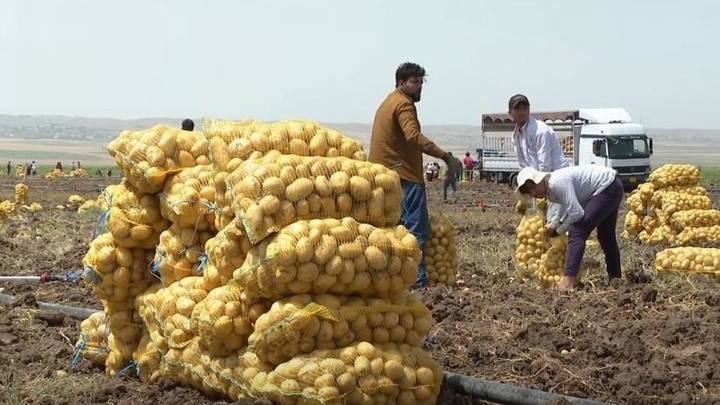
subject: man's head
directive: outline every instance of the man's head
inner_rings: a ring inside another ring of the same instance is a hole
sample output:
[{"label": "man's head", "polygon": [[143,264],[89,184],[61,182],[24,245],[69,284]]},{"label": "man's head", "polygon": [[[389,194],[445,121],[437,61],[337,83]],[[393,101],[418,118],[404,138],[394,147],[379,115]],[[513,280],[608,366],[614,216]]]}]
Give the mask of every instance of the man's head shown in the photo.
[{"label": "man's head", "polygon": [[188,119],[184,119],[182,122],[182,130],[189,131],[193,131],[194,129],[194,123],[192,120]]},{"label": "man's head", "polygon": [[542,172],[538,171],[531,167],[526,167],[520,171],[517,177],[518,186],[515,191],[517,196],[528,200],[530,197],[542,199],[546,197],[547,191],[547,180],[551,173]]},{"label": "man's head", "polygon": [[471,156],[470,155],[470,152],[466,152],[465,155],[467,157]]},{"label": "man's head", "polygon": [[421,98],[422,87],[425,79],[426,73],[425,69],[419,65],[414,63],[407,62],[400,65],[396,70],[395,77],[396,88],[401,90],[405,94],[411,98],[415,102],[419,102]]},{"label": "man's head", "polygon": [[529,109],[530,105],[529,101],[527,97],[521,94],[516,94],[510,98],[508,105],[509,110],[508,111],[514,122],[519,125],[523,125],[527,122],[529,115]]}]

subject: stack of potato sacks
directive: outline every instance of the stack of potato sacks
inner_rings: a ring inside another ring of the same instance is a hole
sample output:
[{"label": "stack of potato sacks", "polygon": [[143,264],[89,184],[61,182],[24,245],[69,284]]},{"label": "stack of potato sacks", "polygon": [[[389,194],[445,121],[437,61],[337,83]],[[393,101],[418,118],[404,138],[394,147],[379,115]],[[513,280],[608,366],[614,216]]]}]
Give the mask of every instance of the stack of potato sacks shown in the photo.
[{"label": "stack of potato sacks", "polygon": [[[415,280],[421,255],[416,238],[399,223],[402,192],[398,174],[382,166],[366,162],[360,143],[312,122],[285,121],[268,124],[249,120],[240,122],[204,122],[205,134],[160,126],[138,132],[123,132],[108,148],[126,177],[119,185],[109,186],[99,204],[105,208],[98,234],[85,257],[86,279],[103,303],[109,321],[107,373],[114,375],[132,365],[143,382],[168,377],[229,398],[264,397],[283,403],[435,403],[442,379],[441,367],[419,347],[432,325],[431,312],[407,289]],[[438,282],[453,282],[457,260],[454,256],[454,230],[446,219],[436,221],[431,263]]]},{"label": "stack of potato sacks", "polygon": [[628,239],[636,237],[643,243],[676,246],[657,253],[656,259],[656,269],[660,271],[677,270],[717,274],[720,270],[720,249],[716,249],[720,243],[720,211],[712,208],[712,202],[705,188],[700,185],[700,171],[697,166],[682,164],[666,164],[651,173],[647,183],[642,184],[626,200],[628,211],[625,218],[625,230],[621,236]]},{"label": "stack of potato sacks", "polygon": [[535,209],[530,209],[525,212],[516,230],[516,239],[515,262],[516,267],[523,276],[537,279],[541,286],[546,287],[558,282],[562,277],[568,240],[567,235],[563,235],[553,238],[545,238],[545,213],[547,201],[539,198],[535,203]]}]

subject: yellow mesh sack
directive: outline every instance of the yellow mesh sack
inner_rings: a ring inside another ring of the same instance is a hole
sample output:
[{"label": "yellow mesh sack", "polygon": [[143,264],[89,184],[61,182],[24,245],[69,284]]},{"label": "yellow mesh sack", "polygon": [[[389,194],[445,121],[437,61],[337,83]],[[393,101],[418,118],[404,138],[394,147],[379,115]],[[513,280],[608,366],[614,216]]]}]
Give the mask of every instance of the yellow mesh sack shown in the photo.
[{"label": "yellow mesh sack", "polygon": [[662,195],[660,208],[666,216],[670,216],[676,212],[693,209],[709,210],[712,205],[711,199],[706,195],[691,195],[679,192],[669,192]]},{"label": "yellow mesh sack", "polygon": [[167,367],[167,373],[169,377],[184,384],[195,387],[207,395],[213,397],[230,396],[230,382],[221,378],[219,374],[213,371],[210,366],[212,358],[209,354],[200,347],[197,337],[187,342],[187,345],[181,348],[171,348],[164,357],[164,362]]},{"label": "yellow mesh sack", "polygon": [[634,236],[640,233],[643,229],[642,222],[639,215],[632,211],[628,211],[625,217],[624,221],[624,225],[625,229],[628,233],[630,235]]},{"label": "yellow mesh sack", "polygon": [[247,297],[241,289],[234,284],[213,289],[194,309],[192,315],[193,328],[197,330],[201,346],[216,356],[226,356],[238,350],[247,346],[248,337],[252,332],[256,320],[270,308],[270,302],[260,299]]},{"label": "yellow mesh sack", "polygon": [[539,262],[537,274],[536,275],[541,285],[548,286],[559,282],[563,275],[564,271],[564,267],[568,242],[568,235],[561,235],[556,237],[548,239],[548,248],[542,255]]},{"label": "yellow mesh sack", "polygon": [[275,235],[265,240],[248,253],[245,263],[233,273],[234,282],[238,282],[248,296],[272,299],[277,299],[291,295],[309,293],[318,294],[327,293],[379,297],[392,297],[405,290],[416,280],[418,264],[421,254],[416,239],[405,227],[379,228],[366,224],[362,224],[352,218],[343,218],[342,220],[334,219],[299,221],[282,229]]},{"label": "yellow mesh sack", "polygon": [[164,184],[168,177],[174,175],[183,168],[211,164],[208,155],[208,142],[201,132],[186,131],[161,125],[157,125],[152,128],[140,131],[124,131],[108,145],[108,151],[115,160],[122,173],[135,188],[143,193],[156,193],[162,191]]},{"label": "yellow mesh sack", "polygon": [[169,350],[167,340],[165,337],[162,323],[158,319],[156,306],[156,294],[163,286],[159,283],[155,283],[143,293],[136,298],[135,305],[139,315],[143,322],[145,331],[147,331],[153,345],[164,354]]},{"label": "yellow mesh sack", "polygon": [[252,245],[247,237],[244,236],[241,224],[238,228],[237,220],[233,220],[215,236],[207,241],[205,245],[205,249],[207,258],[207,263],[203,270],[203,276],[208,284],[215,287],[227,284],[232,277],[233,271],[241,267],[245,260],[248,252],[252,249]]},{"label": "yellow mesh sack", "polygon": [[160,325],[169,348],[184,348],[195,335],[191,322],[191,316],[195,306],[207,296],[208,292],[202,277],[192,276],[181,279],[166,288],[158,290],[157,293],[148,295],[144,300],[144,305],[148,307],[148,311],[154,311],[155,322]]},{"label": "yellow mesh sack", "polygon": [[28,205],[28,189],[29,189],[27,185],[23,183],[19,183],[15,185],[15,191],[14,195],[15,199],[15,203],[17,204]]},{"label": "yellow mesh sack", "polygon": [[142,320],[134,309],[126,309],[116,310],[104,303],[105,309],[108,315],[108,325],[110,332],[108,336],[108,343],[109,353],[105,363],[106,369],[107,376],[127,375],[131,375],[134,368],[132,363],[133,355],[138,346],[143,328]]},{"label": "yellow mesh sack", "polygon": [[670,186],[698,186],[701,177],[699,167],[687,164],[666,164],[654,170],[649,176],[648,181],[652,183],[658,189]]},{"label": "yellow mesh sack", "polygon": [[167,374],[165,363],[163,361],[164,354],[166,353],[154,344],[149,331],[145,329],[136,350],[133,354],[133,360],[136,365],[137,374],[142,382],[154,383]]},{"label": "yellow mesh sack", "polygon": [[235,214],[242,222],[246,234],[252,243],[257,243],[271,233],[299,219],[338,218],[350,216],[361,222],[379,226],[393,226],[399,223],[401,212],[402,191],[398,174],[382,165],[343,158],[304,157],[292,155],[283,155],[273,150],[262,158],[246,161],[228,175],[227,185],[232,198]]},{"label": "yellow mesh sack", "polygon": [[95,234],[108,232],[112,234],[119,246],[127,248],[140,248],[153,249],[157,244],[160,233],[170,226],[170,222],[162,218],[157,199],[154,195],[142,194],[137,191],[124,179],[120,184],[107,187],[97,201],[103,210],[96,227]]},{"label": "yellow mesh sack", "polygon": [[259,317],[255,325],[254,333],[250,336],[248,350],[257,354],[259,358],[273,364],[279,364],[289,360],[299,354],[306,354],[318,349],[336,349],[344,347],[356,341],[366,341],[379,344],[390,343],[403,343],[413,346],[420,346],[423,338],[429,333],[432,327],[432,317],[430,311],[414,294],[404,293],[391,299],[367,298],[322,294],[314,296],[307,294],[296,295],[274,302],[269,312]]},{"label": "yellow mesh sack", "polygon": [[707,227],[687,227],[682,230],[673,241],[675,245],[682,246],[707,247],[717,247],[720,243],[720,224]]},{"label": "yellow mesh sack", "polygon": [[679,193],[680,194],[690,196],[708,196],[707,190],[701,186],[669,186],[655,191],[652,196],[648,207],[649,211],[662,210],[662,200],[666,195]]},{"label": "yellow mesh sack", "polygon": [[549,244],[544,235],[544,229],[545,223],[542,213],[532,213],[528,211],[522,218],[516,230],[516,239],[515,262],[516,268],[524,275],[528,277],[535,276],[539,271],[540,261],[543,254],[549,248]]},{"label": "yellow mesh sack", "polygon": [[174,224],[184,228],[195,229],[199,231],[216,231],[215,222],[217,211],[214,204],[216,192],[212,179],[213,170],[211,165],[201,165],[183,169],[179,173],[167,181],[160,199],[160,211],[163,217],[168,219]]},{"label": "yellow mesh sack", "polygon": [[720,211],[713,209],[708,210],[702,209],[692,209],[690,210],[685,210],[674,212],[670,218],[670,222],[673,227],[679,230],[681,230],[687,227],[708,227],[720,225]]},{"label": "yellow mesh sack", "polygon": [[454,285],[457,277],[457,272],[458,262],[456,240],[454,226],[447,216],[440,214],[430,215],[430,233],[426,244],[425,259],[427,273],[429,285],[446,285],[450,286]]},{"label": "yellow mesh sack", "polygon": [[108,325],[109,321],[107,315],[104,311],[99,311],[92,314],[80,323],[81,333],[75,345],[75,352],[70,367],[72,368],[83,358],[89,360],[95,365],[104,365],[109,352],[108,343],[108,339],[110,331]]},{"label": "yellow mesh sack", "polygon": [[83,277],[86,283],[91,286],[93,291],[98,298],[110,302],[117,308],[133,308],[135,297],[147,289],[154,281],[148,269],[153,257],[153,250],[119,248],[111,234],[107,233],[99,236],[92,241],[83,261],[85,272]]},{"label": "yellow mesh sack", "polygon": [[642,196],[637,189],[631,193],[626,199],[625,203],[629,213],[631,212],[639,216],[645,215],[646,211],[647,203],[643,201]]},{"label": "yellow mesh sack", "polygon": [[236,169],[243,161],[260,157],[272,150],[285,154],[304,156],[336,157],[341,156],[363,161],[367,160],[361,144],[333,130],[323,127],[318,123],[303,121],[283,121],[272,123],[264,123],[252,120],[245,120],[240,122],[213,124],[204,131],[209,143],[210,157],[214,167],[214,182],[217,192],[216,204],[222,213],[217,229],[227,226],[234,216],[230,206],[232,199],[227,192],[226,181],[228,174]]},{"label": "yellow mesh sack", "polygon": [[184,228],[174,224],[160,235],[160,242],[157,248],[153,263],[153,273],[160,278],[165,285],[169,285],[185,277],[200,275],[206,259],[204,249],[205,244],[212,236],[211,231],[199,231],[192,228]]},{"label": "yellow mesh sack", "polygon": [[382,345],[374,345],[367,342],[360,342],[342,349],[330,350],[318,350],[309,354],[300,355],[285,363],[279,365],[269,373],[259,373],[250,381],[253,396],[262,396],[282,404],[338,404],[393,403],[401,405],[420,404],[435,404],[444,377],[440,365],[421,349],[407,345],[390,343]]},{"label": "yellow mesh sack", "polygon": [[655,267],[658,272],[671,271],[690,272],[705,273],[720,276],[720,249],[716,248],[688,247],[676,247],[663,250],[657,253],[655,263]]}]

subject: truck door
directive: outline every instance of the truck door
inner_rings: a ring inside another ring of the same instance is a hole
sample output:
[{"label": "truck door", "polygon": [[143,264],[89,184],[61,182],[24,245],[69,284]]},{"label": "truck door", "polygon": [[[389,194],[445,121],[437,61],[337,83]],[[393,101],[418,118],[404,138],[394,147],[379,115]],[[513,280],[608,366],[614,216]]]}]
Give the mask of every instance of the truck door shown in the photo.
[{"label": "truck door", "polygon": [[591,163],[594,164],[600,164],[604,166],[604,167],[608,167],[608,162],[607,155],[608,157],[607,142],[605,139],[597,139],[593,140],[592,147],[593,157]]}]

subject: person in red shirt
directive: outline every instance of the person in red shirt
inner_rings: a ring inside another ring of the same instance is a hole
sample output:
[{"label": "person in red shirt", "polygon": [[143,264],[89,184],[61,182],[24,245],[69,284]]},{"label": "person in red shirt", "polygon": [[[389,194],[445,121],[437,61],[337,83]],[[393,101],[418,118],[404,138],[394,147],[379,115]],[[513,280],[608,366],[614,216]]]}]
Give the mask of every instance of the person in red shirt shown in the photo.
[{"label": "person in red shirt", "polygon": [[463,160],[463,164],[467,174],[466,177],[468,181],[472,181],[473,174],[472,170],[474,166],[474,161],[469,152],[466,152],[465,156]]}]

